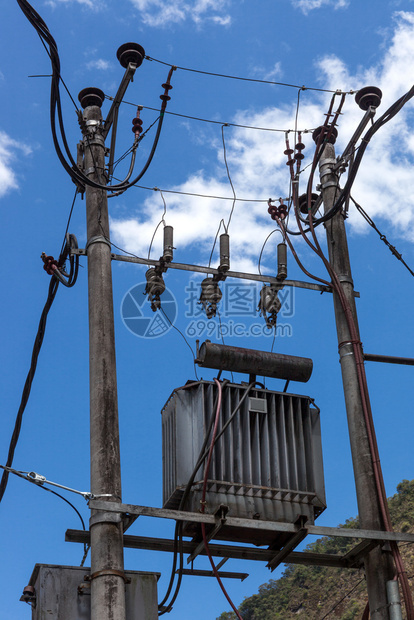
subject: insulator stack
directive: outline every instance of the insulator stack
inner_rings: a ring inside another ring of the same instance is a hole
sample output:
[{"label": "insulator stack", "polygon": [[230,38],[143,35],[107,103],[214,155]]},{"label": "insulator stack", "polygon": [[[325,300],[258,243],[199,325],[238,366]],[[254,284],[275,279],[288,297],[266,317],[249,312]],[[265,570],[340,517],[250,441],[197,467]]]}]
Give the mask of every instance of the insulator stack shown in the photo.
[{"label": "insulator stack", "polygon": [[170,263],[173,259],[173,226],[164,226],[163,249],[163,258],[165,262]]},{"label": "insulator stack", "polygon": [[154,312],[161,307],[161,302],[160,298],[161,294],[165,291],[165,284],[162,276],[158,274],[155,268],[149,268],[146,273],[146,278],[147,282],[145,291],[151,304],[151,308]]},{"label": "insulator stack", "polygon": [[161,85],[164,89],[164,92],[161,96],[160,94],[160,99],[165,103],[171,99],[172,98],[168,95],[168,91],[172,89],[173,87],[172,85],[168,83],[165,83]]},{"label": "insulator stack", "polygon": [[[321,126],[316,128],[312,134],[312,137],[315,143],[317,144],[319,140],[320,134],[323,133],[323,139],[319,142],[321,143],[325,141],[331,144],[335,144],[338,133],[337,129],[334,127],[325,126]],[[328,140],[327,138],[328,134],[329,136]]]},{"label": "insulator stack", "polygon": [[277,207],[270,202],[270,200],[269,199],[268,206],[268,212],[270,215],[272,219],[276,221],[277,218],[281,220],[285,219],[287,215],[287,207],[282,201],[280,205],[280,206]]},{"label": "insulator stack", "polygon": [[220,271],[228,271],[230,268],[230,241],[229,236],[226,232],[220,235]]},{"label": "insulator stack", "polygon": [[271,286],[264,285],[260,293],[259,309],[266,322],[267,327],[270,329],[276,328],[277,315],[282,306],[282,305],[278,297],[279,286],[269,285]]},{"label": "insulator stack", "polygon": [[280,243],[277,247],[277,257],[278,265],[277,280],[285,280],[287,276],[287,247],[285,243]]},{"label": "insulator stack", "polygon": [[[308,196],[307,194],[303,194],[299,197],[298,202],[298,206],[301,213],[305,215],[308,215],[309,211],[308,206]],[[311,193],[311,211],[319,197],[319,195],[315,193]]]},{"label": "insulator stack", "polygon": [[201,284],[201,293],[199,303],[203,305],[208,319],[213,318],[216,314],[217,309],[217,305],[220,301],[222,297],[222,293],[217,282],[213,278],[209,277],[203,280]]},{"label": "insulator stack", "polygon": [[296,151],[297,151],[294,156],[295,160],[299,162],[304,159],[305,156],[303,155],[302,151],[305,147],[305,145],[301,140],[301,134],[299,131],[299,140],[297,144],[295,146]]},{"label": "insulator stack", "polygon": [[132,130],[136,137],[139,137],[139,135],[143,130],[142,126],[143,122],[141,118],[140,117],[140,113],[139,108],[136,115],[137,116],[133,118],[132,123],[133,125]]}]

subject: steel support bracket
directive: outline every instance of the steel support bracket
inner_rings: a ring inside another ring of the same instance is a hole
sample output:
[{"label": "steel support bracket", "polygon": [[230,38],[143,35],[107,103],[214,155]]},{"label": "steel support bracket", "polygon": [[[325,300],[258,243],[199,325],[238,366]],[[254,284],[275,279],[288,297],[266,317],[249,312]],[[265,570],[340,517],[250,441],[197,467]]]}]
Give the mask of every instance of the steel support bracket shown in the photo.
[{"label": "steel support bracket", "polygon": [[94,573],[89,575],[85,575],[84,580],[87,581],[92,581],[97,578],[104,576],[116,576],[122,578],[126,584],[131,584],[131,579],[125,576],[125,572],[112,569],[106,569],[104,570],[98,571]]},{"label": "steel support bracket", "polygon": [[[189,576],[212,577],[216,577],[213,571],[206,570],[190,569],[184,569],[180,570],[176,570],[176,574],[179,574]],[[217,571],[218,576],[222,579],[223,578],[229,578],[238,579],[243,582],[249,575],[248,573],[242,573],[221,571]]]},{"label": "steel support bracket", "polygon": [[[206,539],[207,543],[216,536],[216,535],[226,522],[226,513],[228,510],[228,506],[220,506],[220,507],[216,514],[216,523],[210,532],[206,535]],[[201,552],[205,547],[204,539],[197,546],[196,548],[187,559],[187,564],[191,563]]]},{"label": "steel support bracket", "polygon": [[89,520],[89,524],[90,528],[94,525],[101,523],[121,523],[123,520],[121,513],[109,512],[99,511],[92,515]]}]

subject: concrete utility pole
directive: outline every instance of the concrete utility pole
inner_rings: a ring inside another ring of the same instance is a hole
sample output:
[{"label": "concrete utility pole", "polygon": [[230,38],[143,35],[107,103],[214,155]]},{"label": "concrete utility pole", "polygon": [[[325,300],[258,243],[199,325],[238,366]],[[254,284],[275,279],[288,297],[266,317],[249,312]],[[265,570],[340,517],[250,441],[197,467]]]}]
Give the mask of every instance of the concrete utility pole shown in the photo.
[{"label": "concrete utility pole", "polygon": [[[90,368],[90,436],[91,458],[91,492],[96,496],[104,495],[106,500],[121,501],[121,482],[114,325],[112,282],[107,197],[106,191],[86,185],[88,280]],[[91,560],[91,620],[125,620],[125,591],[123,549],[123,535],[121,515],[92,511],[90,522]],[[81,105],[85,107],[83,129],[84,172],[92,180],[104,186],[105,150],[101,110],[102,100],[96,94],[97,89],[87,89],[81,93]]]},{"label": "concrete utility pole", "polygon": [[[384,530],[381,514],[378,495],[375,482],[374,472],[357,373],[357,368],[346,317],[338,296],[334,291],[334,306],[341,367],[356,487],[360,527],[369,530]],[[390,620],[386,588],[386,583],[394,576],[390,552],[384,551],[378,546],[364,558],[371,620]],[[327,241],[330,263],[338,277],[351,309],[357,330],[359,334],[353,284],[350,265],[344,218],[340,211],[335,216],[326,222]],[[324,148],[319,165],[323,200],[325,213],[330,210],[334,203],[337,194],[338,178],[332,167],[335,163],[335,152],[333,144],[328,143]]]}]

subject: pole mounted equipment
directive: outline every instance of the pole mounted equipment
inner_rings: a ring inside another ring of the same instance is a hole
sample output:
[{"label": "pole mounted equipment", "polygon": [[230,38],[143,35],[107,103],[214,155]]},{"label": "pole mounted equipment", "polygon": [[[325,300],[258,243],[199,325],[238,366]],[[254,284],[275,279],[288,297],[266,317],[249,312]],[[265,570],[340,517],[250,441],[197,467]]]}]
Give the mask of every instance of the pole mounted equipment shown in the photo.
[{"label": "pole mounted equipment", "polygon": [[372,86],[368,86],[359,90],[355,96],[355,100],[357,104],[361,110],[366,111],[371,107],[377,108],[381,103],[382,95],[382,91],[377,87]]},{"label": "pole mounted equipment", "polygon": [[335,127],[331,127],[323,125],[315,129],[312,134],[312,137],[315,143],[317,143],[319,139],[321,132],[323,132],[323,140],[331,144],[335,144],[338,133],[337,129]]},{"label": "pole mounted equipment", "polygon": [[198,350],[196,362],[200,367],[244,373],[255,376],[263,376],[292,381],[306,382],[310,379],[313,368],[313,361],[309,358],[280,354],[213,343],[207,340],[202,344]]},{"label": "pole mounted equipment", "polygon": [[141,65],[145,57],[145,52],[144,48],[140,45],[132,42],[128,42],[120,46],[117,51],[117,58],[120,63],[122,67],[127,68],[130,63],[135,64],[137,69]]},{"label": "pole mounted equipment", "polygon": [[79,92],[78,99],[83,109],[89,106],[97,106],[101,108],[105,99],[105,95],[101,89],[94,87],[87,87]]}]

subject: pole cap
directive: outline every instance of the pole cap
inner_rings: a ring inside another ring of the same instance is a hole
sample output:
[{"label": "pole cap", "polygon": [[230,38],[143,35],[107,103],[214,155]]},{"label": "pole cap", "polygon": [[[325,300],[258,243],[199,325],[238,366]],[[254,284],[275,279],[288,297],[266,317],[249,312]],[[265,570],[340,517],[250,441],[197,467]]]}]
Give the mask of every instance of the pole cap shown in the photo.
[{"label": "pole cap", "polygon": [[104,93],[101,89],[93,87],[89,87],[82,90],[78,95],[78,99],[83,109],[89,106],[97,106],[101,109],[105,97]]},{"label": "pole cap", "polygon": [[117,51],[117,57],[122,67],[127,68],[129,63],[133,63],[139,67],[145,57],[145,52],[144,48],[140,45],[132,42],[128,42],[120,46]]}]

